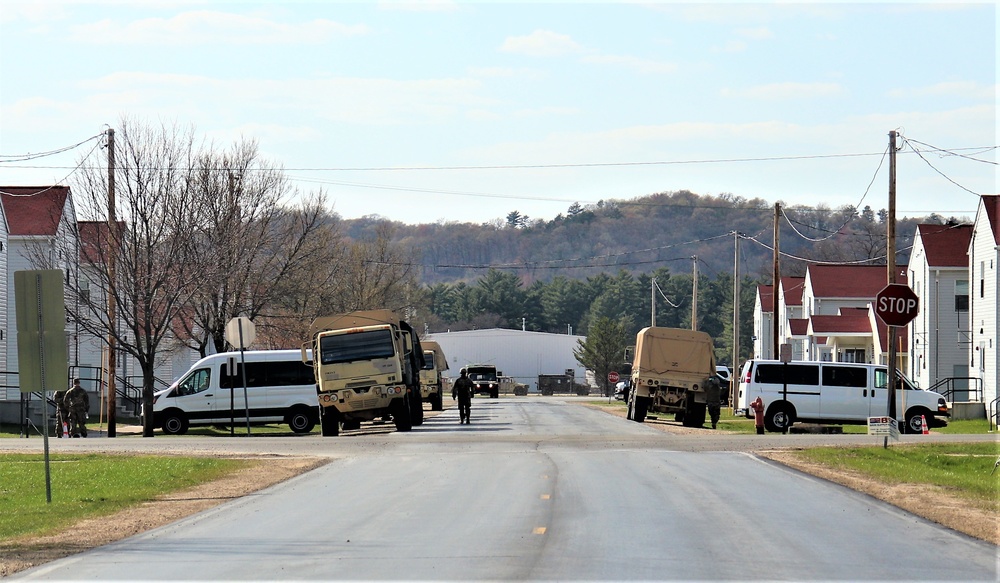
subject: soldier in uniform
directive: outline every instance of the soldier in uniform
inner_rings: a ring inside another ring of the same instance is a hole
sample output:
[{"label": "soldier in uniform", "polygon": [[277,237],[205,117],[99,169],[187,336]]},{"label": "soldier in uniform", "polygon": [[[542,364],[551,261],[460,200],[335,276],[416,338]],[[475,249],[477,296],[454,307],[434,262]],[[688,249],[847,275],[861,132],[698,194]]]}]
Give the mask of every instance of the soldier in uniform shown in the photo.
[{"label": "soldier in uniform", "polygon": [[70,424],[70,432],[72,437],[87,437],[86,421],[89,414],[89,397],[85,390],[81,387],[79,378],[75,378],[72,386],[66,393],[63,400],[65,406],[69,412]]},{"label": "soldier in uniform", "polygon": [[471,401],[474,388],[472,382],[467,375],[467,371],[461,369],[460,378],[456,380],[453,386],[452,395],[453,401],[457,398],[459,407],[460,417],[460,423],[471,424],[470,413],[471,415]]},{"label": "soldier in uniform", "polygon": [[69,413],[64,401],[64,398],[67,391],[60,390],[54,393],[53,398],[56,408],[56,436],[60,438],[64,437],[64,434],[67,434],[67,425],[69,421]]},{"label": "soldier in uniform", "polygon": [[705,385],[707,408],[711,419],[712,429],[716,429],[720,417],[721,407],[721,389],[719,380],[716,376],[712,376],[707,381]]}]

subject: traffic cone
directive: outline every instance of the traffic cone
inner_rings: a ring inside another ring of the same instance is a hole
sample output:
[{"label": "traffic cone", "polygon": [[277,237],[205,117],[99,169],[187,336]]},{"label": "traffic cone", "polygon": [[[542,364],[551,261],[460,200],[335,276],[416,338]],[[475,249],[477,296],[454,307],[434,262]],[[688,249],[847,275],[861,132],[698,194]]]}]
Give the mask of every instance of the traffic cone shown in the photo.
[{"label": "traffic cone", "polygon": [[924,415],[922,415],[921,418],[921,431],[923,435],[929,434],[929,429]]}]

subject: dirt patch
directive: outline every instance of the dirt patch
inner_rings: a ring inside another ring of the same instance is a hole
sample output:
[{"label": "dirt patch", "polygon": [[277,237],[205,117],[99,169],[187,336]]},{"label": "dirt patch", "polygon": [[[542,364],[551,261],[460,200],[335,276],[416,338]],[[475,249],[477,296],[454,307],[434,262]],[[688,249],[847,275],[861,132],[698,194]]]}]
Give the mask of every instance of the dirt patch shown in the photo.
[{"label": "dirt patch", "polygon": [[38,537],[24,537],[0,543],[0,577],[119,540],[175,521],[225,502],[279,483],[329,462],[329,458],[311,458],[263,456],[248,457],[252,462],[249,466],[219,479],[185,490],[171,493],[139,506],[125,509],[113,515],[84,520],[59,533]]},{"label": "dirt patch", "polygon": [[[953,495],[941,487],[919,484],[886,484],[851,471],[834,469],[800,459],[793,450],[756,451],[755,454],[777,462],[797,470],[847,487],[864,493],[926,519],[976,538],[1000,545],[1000,513],[990,507],[978,506],[966,499]],[[717,432],[706,428],[689,428],[659,420],[653,420],[646,425],[671,434],[687,434]],[[619,417],[626,418],[626,410],[622,407],[587,405]]]}]

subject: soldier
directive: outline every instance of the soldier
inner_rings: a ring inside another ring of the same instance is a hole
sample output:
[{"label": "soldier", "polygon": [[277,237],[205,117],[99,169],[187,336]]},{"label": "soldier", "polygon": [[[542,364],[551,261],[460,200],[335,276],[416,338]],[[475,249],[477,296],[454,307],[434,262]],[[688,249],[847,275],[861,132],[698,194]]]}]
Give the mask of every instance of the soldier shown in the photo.
[{"label": "soldier", "polygon": [[721,407],[721,389],[718,377],[713,376],[707,380],[705,387],[707,408],[711,419],[712,429],[716,429],[720,417]]},{"label": "soldier", "polygon": [[67,391],[60,390],[54,393],[53,398],[56,408],[56,437],[61,438],[68,435],[67,423],[69,422],[69,412],[64,402],[64,398]]},{"label": "soldier", "polygon": [[460,415],[460,423],[471,424],[471,402],[473,390],[473,383],[467,376],[467,372],[463,369],[460,374],[460,378],[456,380],[453,386],[452,395],[453,401],[457,397]]},{"label": "soldier", "polygon": [[70,432],[72,437],[87,437],[86,421],[89,414],[89,397],[85,390],[81,387],[79,378],[75,378],[72,386],[66,393],[63,401],[69,413],[70,423]]}]

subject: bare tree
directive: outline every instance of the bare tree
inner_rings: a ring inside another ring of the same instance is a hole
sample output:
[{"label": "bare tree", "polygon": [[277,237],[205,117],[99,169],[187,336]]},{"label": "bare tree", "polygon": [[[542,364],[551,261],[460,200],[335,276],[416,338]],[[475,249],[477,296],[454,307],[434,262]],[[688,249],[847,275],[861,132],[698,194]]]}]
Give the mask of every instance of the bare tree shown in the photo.
[{"label": "bare tree", "polygon": [[[114,304],[118,322],[108,322],[106,297],[71,288],[70,316],[86,331],[100,338],[113,337],[119,349],[135,358],[143,377],[142,399],[145,412],[152,411],[156,360],[179,315],[197,289],[200,276],[193,261],[191,236],[198,228],[197,193],[191,186],[191,171],[195,150],[193,130],[163,125],[156,127],[146,126],[125,118],[116,134],[115,204],[118,228],[93,228],[92,238],[81,246],[80,255],[85,277],[95,282]],[[85,165],[76,176],[75,199],[82,215],[105,220],[108,215],[107,174],[103,169]],[[143,436],[153,436],[152,415],[145,415]]]},{"label": "bare tree", "polygon": [[411,292],[417,288],[415,260],[412,254],[392,244],[392,227],[388,222],[378,225],[374,238],[352,242],[346,256],[346,272],[339,290],[339,312],[369,309],[387,309],[402,311],[411,306]]},{"label": "bare tree", "polygon": [[[194,184],[201,200],[199,230],[195,235],[197,262],[201,267],[202,278],[184,319],[182,337],[187,345],[204,355],[225,350],[224,330],[228,320],[240,315],[256,320],[284,290],[284,283],[317,259],[331,260],[325,248],[317,248],[317,240],[330,245],[330,234],[320,232],[331,228],[331,222],[324,220],[325,196],[321,193],[308,198],[300,209],[290,211],[280,205],[290,192],[283,170],[261,159],[256,141],[243,141],[224,153],[208,151],[199,158]],[[321,259],[315,256],[317,251],[324,255]]]}]

